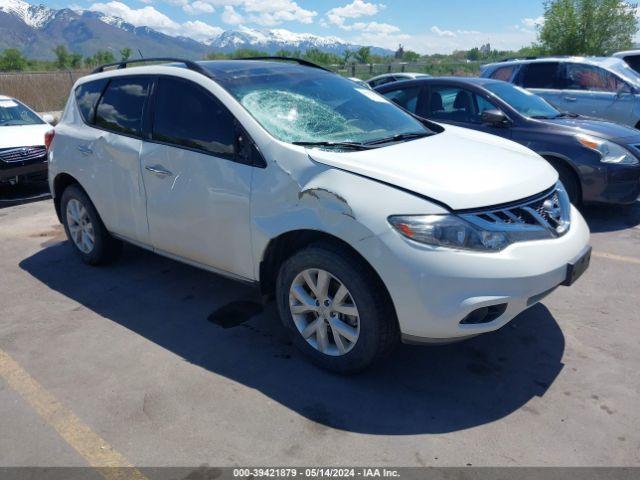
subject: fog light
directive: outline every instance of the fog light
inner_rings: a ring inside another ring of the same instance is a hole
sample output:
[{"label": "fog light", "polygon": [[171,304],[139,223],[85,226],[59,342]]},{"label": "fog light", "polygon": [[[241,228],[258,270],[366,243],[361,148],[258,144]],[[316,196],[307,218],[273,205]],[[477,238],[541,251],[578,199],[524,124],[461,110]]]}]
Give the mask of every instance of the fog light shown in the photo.
[{"label": "fog light", "polygon": [[499,304],[485,307],[481,307],[468,314],[460,323],[465,325],[474,324],[474,325],[488,323],[492,322],[505,313],[508,305],[506,302],[502,304]]}]

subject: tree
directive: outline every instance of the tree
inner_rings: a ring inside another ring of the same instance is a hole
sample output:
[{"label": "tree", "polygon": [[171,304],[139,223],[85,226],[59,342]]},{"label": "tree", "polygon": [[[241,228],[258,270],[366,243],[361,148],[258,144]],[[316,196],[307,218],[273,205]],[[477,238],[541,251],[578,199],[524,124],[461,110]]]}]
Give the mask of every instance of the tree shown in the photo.
[{"label": "tree", "polygon": [[56,68],[61,69],[65,69],[69,68],[71,60],[71,56],[67,49],[64,45],[57,45],[53,50],[56,57],[55,64]]},{"label": "tree", "polygon": [[76,69],[77,69],[81,68],[82,64],[83,57],[81,54],[77,53],[72,53],[70,56],[69,64],[71,68]]},{"label": "tree", "polygon": [[18,49],[13,48],[9,48],[4,50],[0,56],[0,71],[20,71],[24,70],[27,66],[27,60]]},{"label": "tree", "polygon": [[241,48],[243,49],[239,49],[232,53],[232,58],[247,58],[263,56],[268,56],[268,53],[253,49],[245,48]]},{"label": "tree", "polygon": [[481,55],[480,51],[478,47],[473,48],[467,52],[466,58],[471,61],[477,61],[481,59]]},{"label": "tree", "polygon": [[371,57],[371,48],[369,47],[361,47],[356,51],[354,55],[357,62],[363,64],[370,63]]},{"label": "tree", "polygon": [[416,52],[409,50],[407,50],[403,52],[403,54],[402,59],[408,62],[416,62],[419,60],[421,56]]},{"label": "tree", "polygon": [[349,61],[349,59],[353,56],[353,52],[349,49],[348,48],[344,50],[342,54],[342,63],[346,65]]},{"label": "tree", "polygon": [[99,50],[92,56],[86,57],[84,61],[86,67],[94,67],[96,66],[115,62],[115,58],[112,52],[107,50]]},{"label": "tree", "polygon": [[633,44],[633,39],[638,30],[637,20],[635,14],[637,5],[624,0],[545,0],[544,23],[539,32],[539,39],[544,52],[550,54],[581,55],[602,55],[630,48]]},{"label": "tree", "polygon": [[328,66],[341,63],[341,57],[338,57],[336,54],[324,52],[317,48],[313,48],[306,50],[302,58],[317,64],[324,65]]},{"label": "tree", "polygon": [[132,49],[128,47],[127,47],[120,49],[121,62],[122,61],[126,61],[130,58],[132,53]]}]

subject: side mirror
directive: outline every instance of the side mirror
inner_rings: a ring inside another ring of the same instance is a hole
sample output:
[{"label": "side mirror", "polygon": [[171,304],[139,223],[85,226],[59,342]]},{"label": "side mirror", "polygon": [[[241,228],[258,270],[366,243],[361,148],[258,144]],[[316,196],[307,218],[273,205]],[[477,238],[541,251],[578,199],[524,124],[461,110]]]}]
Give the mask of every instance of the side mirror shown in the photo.
[{"label": "side mirror", "polygon": [[628,85],[624,84],[620,84],[617,89],[616,92],[616,97],[620,98],[621,97],[626,94],[628,94],[632,93],[630,88]]},{"label": "side mirror", "polygon": [[49,114],[44,114],[43,116],[42,114],[42,119],[47,123],[53,125],[55,121],[55,119],[53,115]]},{"label": "side mirror", "polygon": [[502,110],[494,109],[482,111],[481,117],[481,121],[486,124],[497,126],[505,126],[510,122]]}]

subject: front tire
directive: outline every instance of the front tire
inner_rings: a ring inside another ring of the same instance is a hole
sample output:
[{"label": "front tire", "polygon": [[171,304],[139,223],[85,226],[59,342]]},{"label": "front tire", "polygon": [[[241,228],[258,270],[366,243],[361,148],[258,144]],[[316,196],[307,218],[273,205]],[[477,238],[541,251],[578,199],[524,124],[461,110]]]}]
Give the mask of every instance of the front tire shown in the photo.
[{"label": "front tire", "polygon": [[582,202],[581,187],[577,175],[570,167],[556,162],[550,162],[553,167],[557,170],[560,180],[564,186],[571,203],[575,206],[580,206]]},{"label": "front tire", "polygon": [[399,335],[394,310],[384,288],[365,262],[346,248],[327,243],[317,243],[297,252],[284,262],[279,271],[276,288],[277,305],[281,319],[290,332],[294,344],[317,365],[333,372],[345,374],[361,371],[390,352],[397,343]]},{"label": "front tire", "polygon": [[122,243],[111,236],[106,229],[92,202],[84,191],[77,185],[71,185],[64,190],[61,199],[61,213],[62,221],[68,239],[75,251],[84,262],[91,265],[107,264],[113,261],[121,254]]}]

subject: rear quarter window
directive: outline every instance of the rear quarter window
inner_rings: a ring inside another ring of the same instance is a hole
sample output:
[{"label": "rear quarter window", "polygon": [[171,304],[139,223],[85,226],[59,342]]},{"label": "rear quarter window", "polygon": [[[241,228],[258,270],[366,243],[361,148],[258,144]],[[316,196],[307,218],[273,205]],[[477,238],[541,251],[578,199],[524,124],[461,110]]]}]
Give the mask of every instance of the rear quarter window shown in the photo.
[{"label": "rear quarter window", "polygon": [[510,81],[516,69],[515,64],[510,66],[506,66],[498,68],[492,73],[491,72],[490,78],[498,80],[506,81]]},{"label": "rear quarter window", "polygon": [[84,83],[78,86],[75,91],[76,104],[84,121],[88,123],[92,123],[96,104],[105,87],[108,82],[108,78]]},{"label": "rear quarter window", "polygon": [[628,56],[624,57],[624,61],[634,70],[639,73],[640,73],[640,55],[636,55],[632,56]]}]

